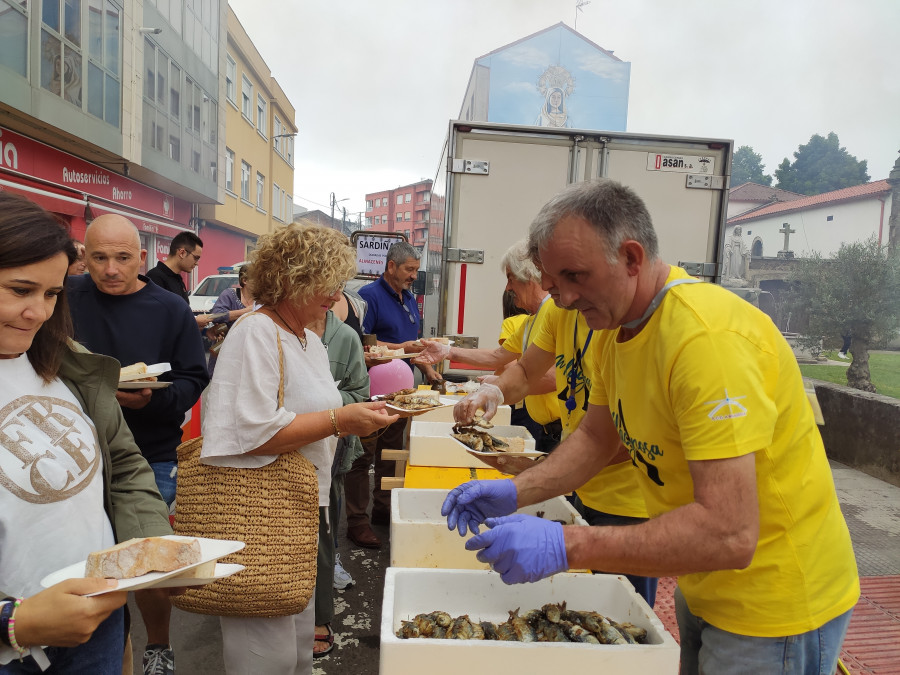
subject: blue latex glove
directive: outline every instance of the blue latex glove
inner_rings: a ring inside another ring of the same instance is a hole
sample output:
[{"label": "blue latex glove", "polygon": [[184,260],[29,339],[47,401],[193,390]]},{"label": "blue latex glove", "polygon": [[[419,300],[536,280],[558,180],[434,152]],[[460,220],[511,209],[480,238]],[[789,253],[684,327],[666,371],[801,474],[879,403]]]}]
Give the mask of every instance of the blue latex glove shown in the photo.
[{"label": "blue latex glove", "polygon": [[492,518],[484,521],[489,530],[470,539],[465,545],[466,550],[478,550],[477,559],[488,564],[500,574],[503,582],[508,584],[534,582],[557,573],[569,570],[563,528],[560,523],[524,514],[514,514],[508,517]]},{"label": "blue latex glove", "polygon": [[502,480],[490,480],[470,481],[459,486],[450,491],[442,506],[441,515],[447,517],[448,529],[458,529],[460,536],[466,536],[467,526],[473,534],[479,534],[478,526],[490,517],[505,516],[515,512],[517,508],[517,491],[512,479]]}]

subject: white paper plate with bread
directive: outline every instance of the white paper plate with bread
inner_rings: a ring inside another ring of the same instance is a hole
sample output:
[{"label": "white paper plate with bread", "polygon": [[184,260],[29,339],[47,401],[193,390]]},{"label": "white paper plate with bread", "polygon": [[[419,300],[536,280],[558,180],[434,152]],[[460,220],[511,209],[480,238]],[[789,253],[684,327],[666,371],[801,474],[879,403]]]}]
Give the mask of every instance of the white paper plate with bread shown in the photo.
[{"label": "white paper plate with bread", "polygon": [[171,382],[157,380],[158,376],[171,370],[171,364],[166,362],[149,365],[139,362],[122,368],[119,379],[118,388],[122,390],[161,389],[171,386]]},{"label": "white paper plate with bread", "polygon": [[[90,595],[98,595],[109,591],[205,585],[243,570],[245,566],[238,564],[216,563],[218,559],[244,548],[245,543],[238,541],[167,535],[162,537],[129,540],[103,551],[91,554],[88,559],[75,563],[48,575],[41,580],[41,585],[46,588],[67,579],[91,577],[115,578],[119,581],[117,587]],[[164,567],[168,571],[145,571]]]}]

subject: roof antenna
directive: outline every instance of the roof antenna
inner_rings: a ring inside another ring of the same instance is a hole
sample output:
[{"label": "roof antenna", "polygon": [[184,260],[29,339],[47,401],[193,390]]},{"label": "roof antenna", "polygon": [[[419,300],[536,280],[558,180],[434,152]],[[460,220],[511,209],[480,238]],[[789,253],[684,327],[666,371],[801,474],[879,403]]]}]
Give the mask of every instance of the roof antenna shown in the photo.
[{"label": "roof antenna", "polygon": [[575,10],[575,17],[574,28],[577,32],[577,25],[578,13],[583,11],[582,7],[583,7],[591,3],[591,0],[576,0]]}]

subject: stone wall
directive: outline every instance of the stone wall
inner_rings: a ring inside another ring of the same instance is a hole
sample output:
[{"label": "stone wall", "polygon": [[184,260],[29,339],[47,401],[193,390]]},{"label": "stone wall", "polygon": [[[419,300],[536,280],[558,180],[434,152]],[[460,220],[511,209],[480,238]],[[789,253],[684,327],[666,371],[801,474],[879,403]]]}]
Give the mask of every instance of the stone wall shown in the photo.
[{"label": "stone wall", "polygon": [[812,380],[825,423],[820,429],[828,457],[900,487],[900,400],[877,394],[868,393],[845,386],[817,380]]}]

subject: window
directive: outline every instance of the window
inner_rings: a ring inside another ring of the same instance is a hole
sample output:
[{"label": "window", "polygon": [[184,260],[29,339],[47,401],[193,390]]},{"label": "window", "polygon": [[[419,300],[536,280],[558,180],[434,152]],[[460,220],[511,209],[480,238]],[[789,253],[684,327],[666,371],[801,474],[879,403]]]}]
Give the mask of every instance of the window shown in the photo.
[{"label": "window", "polygon": [[0,0],[0,16],[3,16],[3,39],[0,43],[0,65],[5,66],[23,77],[27,76],[28,18],[29,12],[27,0]]},{"label": "window", "polygon": [[[44,0],[41,4],[40,86],[80,109],[116,127],[120,126],[121,96],[120,67],[121,7],[109,0]],[[23,29],[27,21],[28,3],[22,1],[0,0],[3,30],[0,42],[0,62],[23,74],[22,47],[27,47],[27,30]],[[82,28],[87,28],[87,36],[83,35]],[[22,32],[17,34],[16,29],[22,27]]]},{"label": "window", "polygon": [[365,228],[369,228],[373,225],[373,221],[372,217],[368,216],[366,216],[365,221]]},{"label": "window", "polygon": [[232,57],[228,54],[226,54],[226,99],[232,103],[236,104],[236,64]]},{"label": "window", "polygon": [[267,130],[267,104],[262,95],[257,94],[257,130],[264,136],[266,136]]},{"label": "window", "polygon": [[366,200],[366,210],[372,210],[373,206],[373,204],[372,200]]},{"label": "window", "polygon": [[382,200],[382,206],[388,206],[388,197],[383,197]]},{"label": "window", "polygon": [[396,200],[396,204],[398,205],[402,205],[403,203],[403,195],[397,195]]},{"label": "window", "polygon": [[426,203],[430,202],[431,194],[432,193],[428,190],[427,190],[422,193],[422,201]]},{"label": "window", "polygon": [[406,193],[404,199],[405,203],[410,203],[411,201],[411,193]]},{"label": "window", "polygon": [[284,222],[293,222],[293,206],[292,195],[286,194],[282,190],[285,215]]},{"label": "window", "polygon": [[405,212],[404,216],[404,220],[406,221],[410,221],[411,219],[411,212]]},{"label": "window", "polygon": [[400,212],[399,211],[396,215],[396,219],[395,217],[396,222],[402,222],[403,220],[403,214]]},{"label": "window", "polygon": [[376,225],[380,225],[381,223],[381,216],[376,216],[375,219],[375,223]]},{"label": "window", "polygon": [[242,160],[241,169],[241,198],[245,201],[250,202],[250,181],[251,169],[250,165],[243,161]]},{"label": "window", "polygon": [[[831,222],[829,221],[833,221],[834,217],[833,215],[829,215],[826,217],[826,221]],[[748,233],[749,235],[749,232]]]},{"label": "window", "polygon": [[256,202],[257,208],[264,211],[265,205],[264,199],[265,195],[265,181],[264,177],[261,173],[257,172],[257,179]]},{"label": "window", "polygon": [[253,117],[252,102],[253,90],[253,86],[249,79],[244,75],[242,75],[242,103],[241,108],[242,114],[252,125]]},{"label": "window", "polygon": [[235,156],[233,151],[227,148],[226,149],[226,161],[225,184],[225,189],[229,192],[233,193],[233,182],[234,162]]},{"label": "window", "polygon": [[275,219],[283,220],[281,213],[282,206],[281,203],[281,190],[277,184],[273,183],[272,204],[272,214]]},{"label": "window", "polygon": [[283,155],[283,143],[284,139],[281,135],[283,132],[281,120],[279,119],[277,115],[273,115],[273,137],[274,149],[279,155]]},{"label": "window", "polygon": [[286,137],[285,140],[286,154],[285,158],[288,164],[293,168],[294,142],[294,137]]}]

